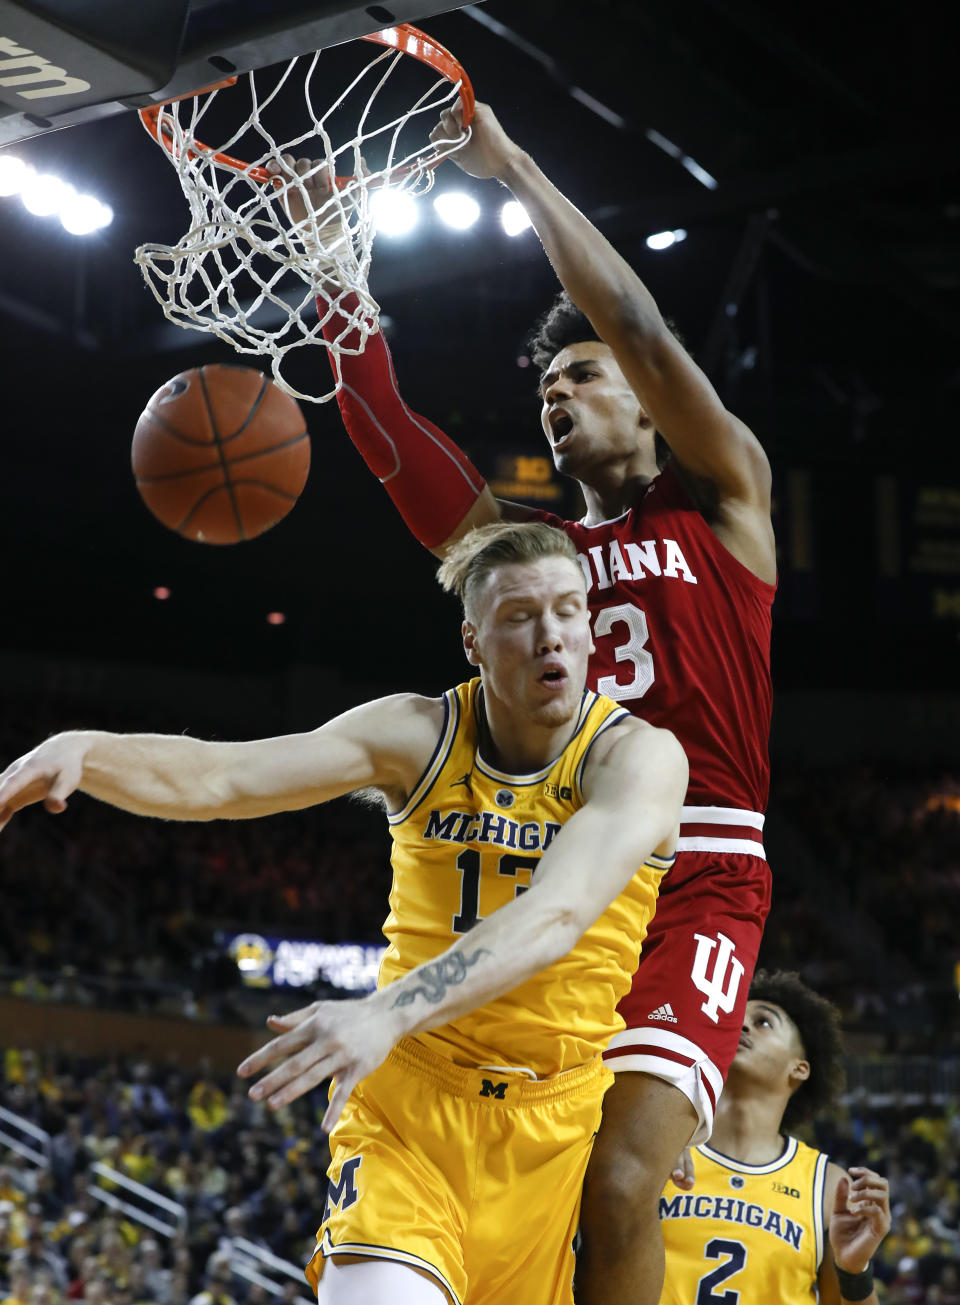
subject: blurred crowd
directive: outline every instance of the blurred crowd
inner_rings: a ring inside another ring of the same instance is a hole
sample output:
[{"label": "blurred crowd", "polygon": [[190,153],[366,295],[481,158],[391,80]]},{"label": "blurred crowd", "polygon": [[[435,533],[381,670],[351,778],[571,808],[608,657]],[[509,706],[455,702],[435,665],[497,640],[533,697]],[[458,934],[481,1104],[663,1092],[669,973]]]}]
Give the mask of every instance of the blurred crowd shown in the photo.
[{"label": "blurred crowd", "polygon": [[846,1027],[875,1035],[876,1046],[892,1053],[960,1054],[960,1022],[957,1018],[960,951],[960,780],[936,766],[924,772],[885,764],[822,768],[781,767],[775,785],[771,826],[780,836],[774,860],[774,899],[761,954],[762,964],[799,970],[807,982],[841,1007]]},{"label": "blurred crowd", "polygon": [[[52,1135],[51,1164],[45,1169],[0,1148],[0,1305],[56,1305],[79,1299],[101,1305],[259,1305],[274,1297],[240,1272],[239,1238],[299,1267],[311,1256],[325,1192],[326,1142],[318,1124],[319,1092],[274,1116],[249,1102],[240,1083],[202,1068],[11,1048],[5,1054],[0,1104]],[[355,801],[261,821],[183,825],[137,819],[81,796],[56,820],[39,810],[20,813],[0,838],[4,910],[0,915],[0,991],[21,997],[227,1021],[250,1021],[237,971],[216,940],[218,930],[336,941],[379,941],[389,893],[389,841],[381,816]],[[768,967],[792,968],[841,1006],[846,1026],[877,1050],[926,1052],[942,1059],[959,1053],[956,968],[960,950],[960,782],[942,772],[859,766],[831,770],[783,767],[776,776],[771,827],[790,828],[789,846],[775,852],[775,898],[761,959]],[[882,1300],[892,1305],[960,1305],[960,1111],[863,1094],[816,1125],[811,1138],[842,1164],[866,1163],[890,1176],[895,1224],[876,1265]],[[98,1161],[184,1206],[171,1236],[152,1231],[114,1206],[120,1190],[90,1170]],[[47,722],[36,709],[0,727],[5,761],[55,727],[89,723],[56,705]],[[281,1275],[286,1302],[309,1291],[301,1281]],[[99,726],[136,729],[140,724],[100,714]]]},{"label": "blurred crowd", "polygon": [[849,1105],[834,1109],[803,1133],[808,1141],[825,1151],[841,1166],[868,1165],[889,1178],[893,1225],[874,1261],[880,1299],[887,1305],[960,1305],[960,1102],[911,1104],[885,1097],[871,1101],[865,1096]]},{"label": "blurred crowd", "polygon": [[[66,1305],[71,1299],[109,1305],[260,1305],[279,1298],[238,1270],[245,1265],[264,1268],[246,1248],[253,1243],[299,1269],[309,1260],[322,1211],[328,1150],[319,1122],[323,1094],[319,1091],[274,1115],[249,1101],[241,1081],[200,1069],[121,1058],[95,1060],[61,1052],[43,1054],[12,1048],[5,1053],[0,1104],[51,1134],[50,1166],[39,1168],[12,1151],[0,1152],[0,1301],[5,1305]],[[879,1294],[885,1305],[960,1305],[960,1109],[929,1103],[907,1107],[892,1100],[873,1104],[864,1096],[816,1121],[804,1136],[843,1165],[867,1164],[890,1177],[894,1225],[875,1262]],[[98,1162],[180,1204],[183,1216],[170,1216],[90,1169]],[[172,1235],[161,1235],[91,1194],[96,1187],[171,1221]],[[271,1271],[285,1305],[310,1294],[302,1279]]]},{"label": "blurred crowd", "polygon": [[953,775],[886,764],[882,767],[863,765],[828,770],[786,771],[777,790],[799,816],[802,811],[813,836],[836,868],[856,907],[879,924],[888,950],[908,957],[919,978],[937,982],[952,978],[949,962],[957,956],[960,908],[960,780]]},{"label": "blurred crowd", "polygon": [[[0,838],[0,865],[6,908],[0,917],[0,993],[248,1023],[250,1005],[239,999],[237,975],[215,935],[245,931],[329,942],[380,942],[390,884],[389,839],[381,814],[349,798],[320,808],[255,821],[182,824],[142,820],[78,795],[55,820],[38,808],[19,814]],[[829,768],[775,767],[769,831],[775,875],[774,901],[761,960],[769,968],[792,968],[841,1007],[847,1026],[875,1032],[890,1051],[941,1051],[946,1030],[956,1046],[956,964],[960,951],[960,781],[937,767],[926,772],[886,765]],[[11,758],[53,728],[90,723],[90,711],[61,701],[32,704],[0,725],[0,748]],[[97,708],[97,725],[128,730],[142,724]],[[181,729],[153,715],[150,728]],[[830,894],[831,912],[821,910],[825,892]],[[72,911],[58,909],[65,895]],[[197,733],[214,735],[197,721]]]},{"label": "blurred crowd", "polygon": [[[247,822],[171,823],[135,817],[78,794],[55,819],[38,807],[19,813],[0,837],[0,881],[4,884],[5,910],[0,915],[0,991],[33,998],[244,1022],[243,1005],[236,1000],[237,972],[215,940],[217,931],[247,931],[321,941],[380,942],[390,884],[389,841],[383,819],[364,804],[347,799],[316,809]],[[0,733],[5,763],[56,727],[89,724],[92,713],[62,705],[35,712],[22,726],[7,718]],[[97,726],[130,730],[136,723],[97,709]],[[60,908],[65,899],[72,903],[69,913]]]},{"label": "blurred crowd", "polygon": [[[206,1065],[198,1069],[119,1058],[99,1060],[54,1050],[42,1055],[26,1049],[6,1049],[0,1104],[51,1135],[49,1165],[39,1167],[11,1149],[0,1154],[0,1300],[28,1305],[58,1305],[77,1298],[100,1305],[231,1305],[260,1305],[276,1298],[263,1286],[237,1272],[238,1265],[264,1266],[235,1239],[244,1239],[300,1269],[312,1255],[325,1196],[328,1147],[320,1126],[321,1092],[274,1113],[249,1101],[241,1080],[214,1075]],[[98,1163],[183,1206],[176,1216],[90,1168]],[[111,1196],[168,1223],[173,1235],[160,1234],[108,1202]],[[310,1294],[302,1277],[271,1273],[287,1302]]]}]

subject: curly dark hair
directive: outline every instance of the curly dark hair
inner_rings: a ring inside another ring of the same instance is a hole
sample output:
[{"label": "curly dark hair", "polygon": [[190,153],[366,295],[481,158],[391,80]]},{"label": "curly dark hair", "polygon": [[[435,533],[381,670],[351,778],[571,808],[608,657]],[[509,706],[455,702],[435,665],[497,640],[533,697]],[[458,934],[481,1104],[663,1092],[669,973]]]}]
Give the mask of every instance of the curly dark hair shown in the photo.
[{"label": "curly dark hair", "polygon": [[[551,306],[536,323],[527,341],[527,352],[533,364],[541,375],[559,351],[571,344],[598,339],[598,334],[587,316],[578,307],[564,290],[559,292]],[[671,455],[669,447],[659,432],[655,432],[655,454],[658,468],[662,469]],[[665,324],[678,341],[683,344],[682,337],[672,322],[667,320]]]},{"label": "curly dark hair", "polygon": [[810,1065],[810,1077],[792,1094],[783,1116],[783,1128],[788,1131],[831,1105],[843,1086],[842,1043],[839,1011],[832,1003],[809,988],[796,972],[759,970],[755,973],[749,992],[749,999],[768,1002],[782,1009],[798,1030],[804,1054]]}]

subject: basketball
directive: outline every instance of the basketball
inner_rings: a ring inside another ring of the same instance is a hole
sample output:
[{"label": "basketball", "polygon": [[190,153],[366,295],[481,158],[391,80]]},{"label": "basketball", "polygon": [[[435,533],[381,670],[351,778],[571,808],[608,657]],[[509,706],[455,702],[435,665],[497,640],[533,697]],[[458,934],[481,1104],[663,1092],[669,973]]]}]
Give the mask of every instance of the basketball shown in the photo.
[{"label": "basketball", "polygon": [[305,419],[298,403],[257,369],[217,364],[187,370],[170,379],[152,396],[137,423],[132,444],[132,465],[137,487],[148,509],[158,520],[187,539],[210,544],[232,544],[257,537],[287,516],[305,486],[310,464],[310,445]]}]

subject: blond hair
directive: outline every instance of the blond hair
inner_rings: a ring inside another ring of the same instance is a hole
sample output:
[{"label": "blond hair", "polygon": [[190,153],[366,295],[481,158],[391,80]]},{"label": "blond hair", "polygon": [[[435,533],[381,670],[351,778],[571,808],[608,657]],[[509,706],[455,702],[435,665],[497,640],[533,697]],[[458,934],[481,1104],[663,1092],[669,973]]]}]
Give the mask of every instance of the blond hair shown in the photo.
[{"label": "blond hair", "polygon": [[489,575],[501,566],[517,563],[527,563],[550,557],[565,557],[579,567],[575,546],[565,533],[542,522],[513,523],[501,521],[472,529],[453,545],[438,569],[437,578],[443,589],[459,596],[466,614],[473,610],[476,594]]}]

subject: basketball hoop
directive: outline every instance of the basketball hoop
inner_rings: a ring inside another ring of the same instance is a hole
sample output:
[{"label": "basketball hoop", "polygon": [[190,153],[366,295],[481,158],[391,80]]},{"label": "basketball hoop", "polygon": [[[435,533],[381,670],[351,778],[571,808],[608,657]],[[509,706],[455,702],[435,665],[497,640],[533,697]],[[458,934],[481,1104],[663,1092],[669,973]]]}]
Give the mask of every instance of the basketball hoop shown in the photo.
[{"label": "basketball hoop", "polygon": [[[293,58],[281,71],[232,77],[184,97],[140,111],[141,121],[175,168],[190,209],[190,228],[176,245],[143,245],[134,257],[167,319],[179,326],[212,332],[240,353],[269,357],[276,384],[297,398],[325,403],[337,392],[340,352],[361,353],[368,337],[379,329],[379,307],[366,288],[375,228],[369,195],[381,187],[420,195],[432,187],[436,165],[468,141],[475,102],[469,78],[451,53],[416,28],[402,23],[361,39],[384,48],[358,72],[322,114],[311,102],[322,52]],[[292,349],[316,344],[329,349],[336,384],[323,393],[305,393],[289,384],[280,371]],[[251,103],[246,118],[217,144],[210,143],[218,94],[231,87],[230,105],[243,82]],[[263,115],[270,109],[275,117],[297,83],[302,72],[307,128],[282,140],[290,129],[268,128]],[[391,104],[397,67],[412,62],[434,74],[409,108],[398,112]],[[421,125],[459,101],[464,133],[439,147],[431,144]],[[317,158],[317,167],[306,176],[268,172],[267,164],[296,151]],[[314,209],[304,185],[321,168],[336,180],[326,201]],[[294,225],[287,219],[285,200],[295,192],[307,217]],[[312,304],[319,288],[328,306],[320,321]],[[327,342],[321,328],[337,315],[337,337]],[[339,119],[355,115],[351,136]],[[345,340],[356,332],[359,338],[348,348]],[[343,133],[350,137],[336,146],[333,139]]]}]

